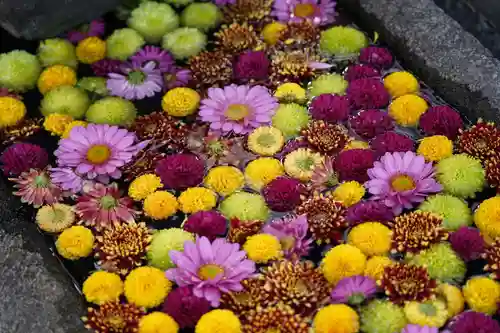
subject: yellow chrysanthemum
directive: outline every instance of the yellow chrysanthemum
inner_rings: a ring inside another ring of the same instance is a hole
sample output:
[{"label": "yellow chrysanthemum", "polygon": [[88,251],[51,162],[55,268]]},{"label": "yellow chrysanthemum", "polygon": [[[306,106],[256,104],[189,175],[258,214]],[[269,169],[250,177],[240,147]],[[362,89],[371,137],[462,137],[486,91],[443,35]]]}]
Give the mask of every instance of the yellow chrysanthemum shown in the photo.
[{"label": "yellow chrysanthemum", "polygon": [[358,140],[350,140],[343,149],[344,151],[354,149],[369,149],[370,147],[369,143],[364,141]]},{"label": "yellow chrysanthemum", "polygon": [[409,323],[424,326],[437,327],[441,327],[445,324],[448,319],[448,312],[446,308],[446,304],[440,300],[430,300],[425,302],[414,302],[414,301],[406,303],[404,307],[404,311],[407,319]]},{"label": "yellow chrysanthemum", "polygon": [[300,148],[286,155],[284,165],[286,173],[292,177],[296,178],[300,180],[305,181],[310,180],[316,167],[320,167],[324,161],[324,157],[319,154],[314,152],[307,148]]},{"label": "yellow chrysanthemum", "polygon": [[392,234],[389,228],[378,222],[366,222],[361,224],[360,224],[351,229],[348,236],[348,244],[355,246],[368,256],[374,256],[385,255],[390,251],[391,245],[391,238]]},{"label": "yellow chrysanthemum", "polygon": [[480,277],[474,277],[468,280],[466,284],[463,288],[463,293],[465,300],[470,308],[474,311],[481,312],[492,315],[496,312],[500,301],[500,284],[496,281],[487,277]]},{"label": "yellow chrysanthemum", "polygon": [[429,162],[436,162],[448,157],[450,157],[453,153],[453,142],[445,136],[439,135],[427,137],[421,140],[418,148],[417,153],[423,156]]},{"label": "yellow chrysanthemum", "polygon": [[211,169],[210,170],[204,180],[205,186],[223,196],[227,196],[238,190],[242,188],[245,182],[244,174],[238,169],[232,166],[219,166]]},{"label": "yellow chrysanthemum", "polygon": [[241,324],[239,319],[233,312],[228,310],[217,309],[209,312],[203,315],[200,319],[196,325],[195,329],[195,333],[242,333]]},{"label": "yellow chrysanthemum", "polygon": [[403,71],[397,71],[399,72],[394,72],[388,75],[384,78],[384,85],[387,90],[392,97],[395,98],[408,94],[418,93],[419,89],[419,82],[411,73]]},{"label": "yellow chrysanthemum", "polygon": [[137,201],[143,200],[149,195],[153,193],[160,188],[163,187],[160,177],[153,174],[145,174],[140,176],[133,180],[129,187],[128,191],[128,195],[133,199]]},{"label": "yellow chrysanthemum", "polygon": [[281,32],[287,28],[288,27],[284,24],[279,22],[273,22],[268,24],[263,28],[262,32],[262,36],[265,42],[269,45],[273,45],[277,43],[280,37]]},{"label": "yellow chrysanthemum", "polygon": [[182,212],[191,214],[200,211],[204,211],[209,210],[215,207],[217,203],[217,196],[215,192],[209,189],[202,187],[192,187],[182,192],[178,199],[179,205]]},{"label": "yellow chrysanthemum", "polygon": [[38,211],[36,217],[36,223],[40,229],[46,232],[58,233],[71,226],[75,221],[75,214],[72,207],[68,205],[60,203],[56,203],[52,205],[42,206]]},{"label": "yellow chrysanthemum", "polygon": [[420,117],[424,114],[428,107],[427,102],[422,98],[416,95],[409,94],[399,97],[392,102],[389,107],[389,114],[399,125],[407,127],[412,127],[417,126],[419,121]]},{"label": "yellow chrysanthemum", "polygon": [[465,304],[464,298],[462,292],[460,288],[451,284],[444,283],[440,284],[436,290],[439,299],[441,299],[446,303],[446,307],[448,312],[448,317],[451,318],[461,313],[464,309],[464,302]]},{"label": "yellow chrysanthemum", "polygon": [[85,127],[89,124],[87,122],[79,120],[77,120],[70,122],[65,128],[65,129],[61,137],[64,138],[68,138],[70,135],[72,129],[78,126]]},{"label": "yellow chrysanthemum", "polygon": [[72,116],[61,114],[54,113],[48,115],[45,119],[43,125],[45,130],[51,133],[52,135],[61,136],[64,134],[66,128],[73,120]]},{"label": "yellow chrysanthemum", "polygon": [[175,214],[179,206],[179,204],[175,196],[170,193],[166,191],[157,191],[153,193],[148,195],[144,201],[143,208],[146,215],[154,219],[165,219]]},{"label": "yellow chrysanthemum", "polygon": [[141,318],[139,322],[139,327],[138,333],[177,333],[179,330],[179,326],[173,318],[169,315],[165,313],[161,312],[153,312]]},{"label": "yellow chrysanthemum", "polygon": [[92,252],[93,247],[95,238],[91,230],[82,226],[72,226],[61,233],[57,239],[56,244],[56,248],[59,254],[64,258],[70,260],[76,260],[85,257],[89,256]]},{"label": "yellow chrysanthemum", "polygon": [[483,235],[493,239],[500,237],[500,196],[496,196],[485,200],[481,203],[477,209],[474,214],[474,222],[481,231]]},{"label": "yellow chrysanthemum", "polygon": [[165,112],[171,116],[178,117],[184,117],[194,113],[198,108],[200,101],[200,95],[194,90],[190,88],[184,87],[179,87],[170,90],[165,94],[162,100],[162,107]]},{"label": "yellow chrysanthemum", "polygon": [[91,64],[98,61],[103,60],[106,56],[106,42],[101,39],[97,37],[93,36],[94,37],[88,37],[79,42],[76,48],[77,59],[81,62],[85,64]]},{"label": "yellow chrysanthemum", "polygon": [[349,207],[355,204],[361,200],[365,194],[365,189],[363,185],[358,182],[354,181],[350,181],[340,184],[332,193],[332,195],[335,200],[342,202],[344,206]]},{"label": "yellow chrysanthemum", "polygon": [[249,259],[254,261],[257,263],[266,263],[271,260],[279,259],[282,255],[282,251],[281,244],[278,238],[272,235],[268,234],[257,234],[247,238],[246,242],[244,243],[243,248],[247,253]]},{"label": "yellow chrysanthemum", "polygon": [[5,97],[0,97],[0,129],[18,124],[25,117],[26,113],[26,108],[25,104],[21,101],[15,98],[7,96],[3,96]]},{"label": "yellow chrysanthemum", "polygon": [[354,246],[347,244],[342,244],[334,247],[327,252],[321,263],[321,269],[325,277],[330,283],[335,284],[343,278],[362,274],[366,265],[366,257],[361,250]]},{"label": "yellow chrysanthemum", "polygon": [[373,256],[367,260],[365,269],[363,273],[363,275],[371,278],[377,281],[381,279],[383,275],[385,267],[386,267],[392,264],[393,262],[389,257],[383,256]]},{"label": "yellow chrysanthemum", "polygon": [[288,82],[282,84],[278,86],[274,94],[275,97],[282,103],[295,103],[302,104],[306,102],[307,100],[306,94],[306,90],[298,84],[292,82]]},{"label": "yellow chrysanthemum", "polygon": [[285,171],[282,164],[279,160],[273,158],[267,157],[262,157],[264,158],[259,158],[252,161],[246,166],[245,171],[245,178],[248,185],[255,190],[259,190],[266,185],[276,178],[280,176],[284,175]]},{"label": "yellow chrysanthemum", "polygon": [[156,307],[162,303],[172,288],[172,283],[166,277],[164,271],[154,267],[146,266],[142,267],[139,267],[131,271],[126,278],[124,285],[124,292],[128,301],[141,307],[150,308]]},{"label": "yellow chrysanthemum", "polygon": [[64,65],[55,65],[45,68],[41,74],[38,79],[37,84],[40,93],[45,94],[49,91],[57,87],[65,85],[72,86],[76,85],[77,81],[77,75],[74,69]]},{"label": "yellow chrysanthemum", "polygon": [[111,301],[117,301],[122,294],[124,289],[122,280],[118,274],[102,271],[97,271],[93,273],[84,281],[82,289],[83,294],[88,302],[100,305],[101,304]]},{"label": "yellow chrysanthemum", "polygon": [[268,126],[263,126],[257,128],[251,132],[248,136],[247,143],[249,150],[259,155],[264,156],[271,156],[275,154],[281,150],[285,142],[285,139],[282,132],[278,129],[274,127]]},{"label": "yellow chrysanthemum", "polygon": [[355,333],[359,331],[359,317],[356,311],[344,304],[331,304],[320,309],[316,314],[313,320],[313,328],[315,333]]}]

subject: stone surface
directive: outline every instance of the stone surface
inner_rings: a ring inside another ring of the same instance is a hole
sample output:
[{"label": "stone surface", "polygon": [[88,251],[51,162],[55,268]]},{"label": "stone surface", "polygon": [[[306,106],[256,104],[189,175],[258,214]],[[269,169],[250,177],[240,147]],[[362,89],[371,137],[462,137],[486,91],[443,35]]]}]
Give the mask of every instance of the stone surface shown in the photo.
[{"label": "stone surface", "polygon": [[338,0],[339,4],[352,15],[361,28],[379,32],[383,41],[387,42],[393,52],[402,60],[405,67],[411,70],[432,88],[447,102],[451,104],[464,114],[469,120],[474,121],[479,117],[490,120],[500,121],[500,61],[471,34],[464,30],[462,26],[450,17],[431,0]]}]

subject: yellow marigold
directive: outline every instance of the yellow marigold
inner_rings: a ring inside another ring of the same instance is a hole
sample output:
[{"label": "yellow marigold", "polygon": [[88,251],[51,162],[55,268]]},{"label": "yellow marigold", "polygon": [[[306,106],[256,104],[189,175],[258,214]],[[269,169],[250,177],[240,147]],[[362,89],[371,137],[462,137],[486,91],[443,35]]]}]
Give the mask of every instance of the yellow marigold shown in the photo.
[{"label": "yellow marigold", "polygon": [[285,142],[284,134],[278,129],[274,127],[268,126],[263,126],[257,128],[251,132],[248,136],[247,143],[249,150],[259,155],[264,156],[271,156],[275,154],[281,150]]},{"label": "yellow marigold", "polygon": [[284,166],[287,174],[294,178],[304,181],[310,180],[316,168],[322,166],[324,158],[321,154],[313,152],[313,151],[307,148],[299,148],[286,155],[284,163]]},{"label": "yellow marigold", "polygon": [[481,203],[477,209],[474,214],[474,222],[481,231],[484,237],[489,237],[490,239],[494,239],[500,236],[500,196],[496,196],[485,200]]},{"label": "yellow marigold", "polygon": [[227,310],[217,309],[209,312],[203,315],[199,320],[196,325],[195,329],[195,333],[242,333],[241,323],[237,316],[231,311]]},{"label": "yellow marigold", "polygon": [[247,238],[246,242],[244,243],[243,248],[247,253],[249,259],[254,261],[258,263],[267,263],[268,261],[278,259],[282,257],[282,251],[281,244],[278,238],[272,235],[268,234],[257,234]]},{"label": "yellow marigold", "polygon": [[169,315],[165,313],[161,312],[153,312],[147,315],[146,315],[140,319],[139,324],[139,328],[138,333],[177,333],[179,330],[179,326],[173,318]]},{"label": "yellow marigold", "polygon": [[79,120],[75,120],[67,124],[67,125],[61,137],[64,138],[68,138],[70,134],[72,129],[78,126],[85,127],[89,124],[87,122]]},{"label": "yellow marigold", "polygon": [[106,42],[101,39],[97,37],[87,37],[78,43],[76,50],[76,54],[79,61],[85,64],[91,64],[98,61],[103,60],[106,56]]},{"label": "yellow marigold", "polygon": [[450,157],[453,153],[453,142],[445,136],[439,135],[427,137],[421,140],[418,148],[417,153],[423,156],[429,162],[436,162],[448,157]]},{"label": "yellow marigold", "polygon": [[320,309],[316,314],[313,320],[313,328],[315,333],[355,333],[359,331],[359,318],[357,312],[350,307],[344,304],[331,304]]},{"label": "yellow marigold", "polygon": [[474,311],[481,312],[492,315],[496,312],[500,301],[500,284],[496,281],[487,277],[480,277],[474,277],[468,280],[466,284],[463,288],[463,293],[465,300],[470,308]]},{"label": "yellow marigold", "polygon": [[395,98],[408,94],[418,93],[419,89],[419,82],[411,73],[403,71],[397,71],[399,72],[394,72],[388,75],[384,78],[384,85],[387,90],[392,97]]},{"label": "yellow marigold", "polygon": [[276,178],[285,174],[283,164],[278,160],[273,158],[267,157],[263,157],[254,160],[247,164],[245,171],[245,178],[247,183],[251,188],[255,190],[259,190],[266,185]]},{"label": "yellow marigold", "polygon": [[154,193],[159,188],[163,187],[160,177],[150,173],[151,174],[145,174],[138,177],[132,181],[129,187],[128,191],[128,195],[133,199],[137,201],[143,200],[150,194]]},{"label": "yellow marigold", "polygon": [[298,84],[292,82],[288,82],[282,84],[278,86],[274,94],[275,97],[282,103],[295,103],[302,104],[306,102],[307,100],[306,94],[306,90]]},{"label": "yellow marigold", "polygon": [[238,169],[232,166],[218,166],[218,167],[211,168],[204,180],[205,186],[223,196],[227,196],[238,190],[242,188],[245,182],[244,176],[242,172]]},{"label": "yellow marigold", "polygon": [[199,211],[204,211],[209,210],[215,207],[217,203],[217,196],[215,192],[209,189],[202,187],[192,187],[182,192],[178,199],[180,206],[180,210],[185,213],[195,213]]},{"label": "yellow marigold", "polygon": [[369,149],[370,147],[369,143],[364,141],[358,140],[350,140],[346,145],[343,150],[360,149]]},{"label": "yellow marigold", "polygon": [[389,114],[399,125],[409,127],[413,127],[417,125],[421,116],[427,110],[428,106],[426,101],[422,98],[416,95],[409,94],[399,97],[392,102],[389,107]]},{"label": "yellow marigold", "polygon": [[18,124],[25,117],[26,113],[26,109],[25,104],[21,101],[15,98],[7,96],[3,96],[5,97],[0,97],[0,129]]},{"label": "yellow marigold", "polygon": [[73,226],[69,228],[64,230],[58,237],[56,243],[56,248],[59,254],[64,258],[70,260],[76,260],[85,257],[89,256],[92,252],[93,247],[95,238],[91,230],[82,226]]},{"label": "yellow marigold", "polygon": [[57,87],[65,85],[74,86],[77,82],[77,75],[74,69],[64,65],[56,65],[45,68],[41,74],[38,79],[37,85],[40,93],[45,94],[49,91]]},{"label": "yellow marigold", "polygon": [[368,256],[386,255],[390,250],[391,246],[391,238],[392,234],[390,229],[384,225],[378,222],[367,222],[360,224],[351,229],[348,236],[348,244],[355,246]]},{"label": "yellow marigold", "polygon": [[168,91],[164,96],[162,100],[162,108],[168,115],[176,117],[184,117],[194,113],[198,108],[200,101],[200,95],[194,90],[190,88],[184,87],[178,87]]},{"label": "yellow marigold", "polygon": [[444,283],[439,285],[436,291],[439,299],[441,299],[446,303],[446,307],[448,312],[448,317],[451,318],[461,313],[464,309],[464,299],[460,288],[451,284]]},{"label": "yellow marigold", "polygon": [[325,277],[331,284],[335,284],[343,278],[362,274],[366,265],[366,257],[361,250],[354,246],[347,244],[342,244],[334,247],[328,251],[322,260],[321,265],[321,269]]},{"label": "yellow marigold", "polygon": [[280,37],[281,32],[287,28],[288,27],[284,24],[279,22],[273,22],[268,24],[263,28],[262,32],[262,36],[265,42],[269,45],[273,45],[277,43]]},{"label": "yellow marigold", "polygon": [[145,266],[143,267],[139,267],[131,271],[125,280],[124,287],[124,292],[128,301],[135,304],[140,307],[151,308],[158,306],[162,303],[172,288],[172,283],[166,277],[164,271],[154,267]]},{"label": "yellow marigold", "polygon": [[389,257],[385,256],[373,256],[367,260],[365,269],[363,273],[363,275],[371,278],[377,281],[381,279],[383,275],[385,267],[386,267],[392,264],[393,262]]},{"label": "yellow marigold", "polygon": [[349,207],[355,204],[361,200],[365,194],[365,189],[363,185],[358,182],[354,181],[350,181],[340,184],[332,193],[332,195],[335,200],[342,202],[344,206]]},{"label": "yellow marigold", "polygon": [[166,191],[157,191],[153,193],[148,195],[145,200],[143,205],[143,209],[146,215],[154,219],[159,219],[157,220],[165,219],[173,215],[177,212],[179,205],[177,200],[175,196],[170,193]]},{"label": "yellow marigold", "polygon": [[438,327],[442,327],[447,322],[448,318],[448,312],[446,308],[446,304],[440,300],[431,300],[424,302],[418,302],[412,301],[405,304],[404,309],[405,314],[407,319],[409,323],[418,325],[423,326]]},{"label": "yellow marigold", "polygon": [[43,125],[45,130],[51,133],[52,135],[61,136],[64,134],[66,128],[73,120],[72,116],[61,114],[53,113],[46,116]]},{"label": "yellow marigold", "polygon": [[118,301],[123,292],[123,283],[119,275],[117,274],[104,271],[97,271],[93,273],[84,281],[82,289],[83,294],[88,302],[100,305],[109,301]]}]

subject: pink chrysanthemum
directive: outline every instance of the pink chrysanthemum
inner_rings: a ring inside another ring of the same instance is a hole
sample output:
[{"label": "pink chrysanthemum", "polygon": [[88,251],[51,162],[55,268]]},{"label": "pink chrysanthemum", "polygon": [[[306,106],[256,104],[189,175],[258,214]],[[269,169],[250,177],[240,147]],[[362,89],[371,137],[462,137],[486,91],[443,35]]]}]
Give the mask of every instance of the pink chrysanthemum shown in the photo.
[{"label": "pink chrysanthemum", "polygon": [[302,197],[305,193],[306,190],[303,184],[299,181],[295,179],[286,177],[280,177],[273,180],[263,188],[262,193],[266,202],[270,209],[277,212],[287,212],[296,208],[302,201]]},{"label": "pink chrysanthemum", "polygon": [[334,21],[337,14],[335,10],[336,2],[331,0],[276,0],[273,6],[273,10],[271,14],[277,18],[280,22],[300,22],[304,20],[308,20],[317,25],[326,25],[331,23]]},{"label": "pink chrysanthemum", "polygon": [[311,189],[316,192],[321,192],[327,189],[331,188],[335,186],[339,183],[339,178],[334,166],[335,164],[335,159],[332,157],[328,157],[324,159],[322,164],[314,169],[313,174],[311,180]]},{"label": "pink chrysanthemum", "polygon": [[131,62],[133,63],[122,65],[120,73],[108,73],[107,87],[111,95],[119,96],[131,100],[138,100],[153,96],[158,92],[162,91],[163,85],[163,79],[160,71],[156,67],[155,62],[151,61],[143,65],[138,62]]},{"label": "pink chrysanthemum", "polygon": [[352,108],[356,110],[365,109],[380,109],[386,107],[389,103],[390,97],[382,82],[378,79],[372,78],[362,78],[350,82],[346,92],[351,104]]},{"label": "pink chrysanthemum", "polygon": [[133,200],[127,197],[122,197],[116,183],[107,186],[97,182],[87,193],[77,199],[77,203],[74,207],[77,214],[86,224],[96,227],[98,229],[104,228],[115,222],[133,222],[138,212],[132,209]]},{"label": "pink chrysanthemum", "polygon": [[237,292],[242,290],[243,288],[240,282],[245,279],[252,277],[255,271],[255,264],[253,261],[246,259],[246,252],[240,250],[240,245],[228,242],[222,238],[218,238],[211,243],[206,237],[200,237],[194,242],[186,241],[184,245],[184,251],[180,252],[174,250],[170,251],[170,257],[172,261],[177,267],[166,271],[166,275],[169,280],[174,281],[181,287],[186,286],[193,286],[193,292],[195,296],[207,299],[213,307],[218,307],[220,303],[221,292],[225,293],[233,291]]},{"label": "pink chrysanthemum", "polygon": [[51,205],[58,202],[62,199],[62,190],[56,185],[52,183],[49,174],[44,170],[31,169],[30,171],[24,172],[17,178],[12,178],[8,179],[15,183],[14,188],[18,189],[13,194],[20,197],[22,202],[32,205],[36,208],[46,204],[47,205]]},{"label": "pink chrysanthemum", "polygon": [[479,230],[475,228],[463,226],[456,231],[450,234],[449,240],[452,247],[455,252],[465,261],[470,261],[478,259],[481,253],[483,253],[485,247],[485,243],[483,238]]},{"label": "pink chrysanthemum", "polygon": [[109,59],[105,59],[98,61],[91,64],[91,67],[93,71],[96,76],[105,77],[109,74],[114,72],[118,72],[123,64],[123,62],[119,60]]},{"label": "pink chrysanthemum", "polygon": [[387,152],[391,153],[395,152],[399,152],[414,151],[414,141],[410,138],[402,134],[391,131],[377,135],[370,143],[371,148],[375,151],[377,157],[381,156]]},{"label": "pink chrysanthemum", "polygon": [[368,46],[370,47],[363,48],[360,52],[359,59],[361,63],[368,64],[377,68],[382,69],[386,69],[391,67],[393,63],[394,59],[390,51],[386,48],[374,46]]},{"label": "pink chrysanthemum", "polygon": [[188,85],[192,78],[192,74],[190,70],[179,67],[173,66],[169,72],[163,74],[164,92],[177,87],[183,87]]},{"label": "pink chrysanthemum", "polygon": [[75,168],[76,172],[91,179],[97,179],[103,182],[108,182],[110,177],[117,179],[121,177],[121,172],[119,168],[131,161],[134,156],[147,145],[149,141],[145,141],[135,144],[136,136],[125,129],[121,129],[117,126],[113,126],[97,124],[90,124],[86,127],[78,126],[72,129],[68,138],[60,140],[58,149],[54,152],[59,167],[68,167]]},{"label": "pink chrysanthemum", "polygon": [[218,236],[224,236],[227,228],[227,220],[222,214],[217,211],[212,210],[210,211],[200,211],[193,214],[188,217],[183,226],[183,229],[187,231],[198,235],[207,237],[210,240],[214,240]]},{"label": "pink chrysanthemum", "polygon": [[409,209],[413,207],[415,203],[419,203],[423,201],[427,195],[441,191],[443,187],[433,178],[435,170],[432,163],[426,163],[424,157],[409,151],[404,153],[400,152],[391,153],[387,153],[378,161],[374,163],[374,167],[368,170],[368,175],[370,179],[365,185],[371,194],[373,200],[383,200],[386,205],[392,208],[395,215],[399,215],[404,208]]},{"label": "pink chrysanthemum", "polygon": [[104,35],[105,29],[105,22],[101,19],[92,20],[89,24],[85,24],[81,26],[76,30],[69,31],[67,35],[67,39],[73,43],[76,44],[82,40],[88,37],[95,37],[93,36],[99,37]]},{"label": "pink chrysanthemum", "polygon": [[233,69],[233,74],[236,79],[243,82],[253,80],[265,80],[269,75],[270,62],[265,52],[261,51],[248,51],[239,55]]},{"label": "pink chrysanthemum", "polygon": [[356,80],[365,78],[369,78],[380,77],[380,72],[375,68],[371,66],[362,64],[356,64],[348,67],[344,74],[344,78],[348,81],[350,82]]},{"label": "pink chrysanthemum", "polygon": [[375,159],[374,153],[370,150],[366,149],[351,149],[346,151],[342,151],[337,157],[335,161],[335,169],[339,176],[339,181],[356,181],[362,183],[368,180],[367,170],[373,166]]},{"label": "pink chrysanthemum", "polygon": [[333,123],[341,122],[347,120],[350,112],[350,105],[349,101],[347,97],[343,96],[328,94],[322,94],[317,97],[311,102],[309,111],[312,117],[315,119]]},{"label": "pink chrysanthemum", "polygon": [[162,183],[167,189],[182,190],[199,185],[202,182],[205,170],[205,166],[203,161],[195,155],[191,154],[177,154],[173,155],[170,155],[157,162],[155,171],[158,176],[160,176]]},{"label": "pink chrysanthemum", "polygon": [[141,66],[146,64],[152,61],[156,65],[156,69],[160,70],[162,73],[167,72],[171,70],[174,63],[174,59],[168,51],[164,50],[159,47],[155,46],[147,45],[140,50],[134,55],[130,59],[132,62],[140,64]]},{"label": "pink chrysanthemum", "polygon": [[379,110],[364,110],[356,116],[351,118],[349,121],[350,126],[357,134],[366,139],[370,139],[378,135],[386,132],[394,128],[394,122],[387,113]]},{"label": "pink chrysanthemum", "polygon": [[377,291],[377,286],[376,281],[369,277],[357,275],[357,276],[346,277],[339,281],[331,293],[331,298],[333,303],[347,303],[354,306],[357,306],[364,302],[364,301],[374,297]]},{"label": "pink chrysanthemum", "polygon": [[83,188],[84,183],[84,179],[71,168],[49,168],[50,175],[52,182],[60,187],[65,191],[69,191],[74,194],[79,193]]},{"label": "pink chrysanthemum", "polygon": [[379,222],[385,224],[393,220],[394,216],[393,211],[382,202],[376,201],[361,201],[354,205],[350,206],[347,210],[347,216],[346,218],[351,226],[366,222]]},{"label": "pink chrysanthemum", "polygon": [[5,149],[0,157],[0,161],[4,175],[9,176],[19,176],[21,173],[29,171],[31,169],[44,169],[48,164],[48,154],[46,150],[38,145],[27,143],[15,143]]},{"label": "pink chrysanthemum", "polygon": [[210,304],[206,299],[195,296],[191,288],[189,287],[180,287],[170,292],[164,302],[162,310],[173,318],[181,328],[194,327],[201,317],[210,310]]},{"label": "pink chrysanthemum", "polygon": [[212,130],[219,131],[225,134],[233,132],[239,134],[246,134],[258,127],[270,124],[275,111],[278,106],[277,100],[270,94],[268,89],[262,86],[252,86],[242,85],[238,86],[233,84],[222,88],[208,88],[208,98],[202,100],[199,112],[201,121],[208,122]]},{"label": "pink chrysanthemum", "polygon": [[452,140],[456,139],[459,133],[459,130],[463,128],[464,125],[462,120],[460,114],[448,106],[433,106],[426,111],[421,117],[419,121],[419,126],[427,136],[438,135],[443,135]]},{"label": "pink chrysanthemum", "polygon": [[279,239],[284,253],[288,259],[299,259],[303,256],[308,255],[313,242],[313,238],[307,238],[308,224],[306,215],[301,215],[299,216],[292,216],[274,220],[263,227],[263,232],[274,236]]}]

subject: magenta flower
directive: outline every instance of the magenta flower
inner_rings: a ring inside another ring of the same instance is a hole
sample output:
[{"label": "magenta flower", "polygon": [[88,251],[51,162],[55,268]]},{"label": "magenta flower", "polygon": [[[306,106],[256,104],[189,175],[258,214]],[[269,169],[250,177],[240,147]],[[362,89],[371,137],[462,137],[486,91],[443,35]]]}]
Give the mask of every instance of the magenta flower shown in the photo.
[{"label": "magenta flower", "polygon": [[400,152],[390,153],[386,153],[380,160],[374,163],[374,167],[368,170],[369,181],[364,184],[372,195],[372,200],[383,200],[388,207],[391,207],[395,215],[399,215],[404,208],[409,209],[413,207],[415,203],[420,203],[430,194],[440,192],[443,187],[433,178],[435,170],[432,163],[426,163],[424,157],[409,151],[404,153]]},{"label": "magenta flower", "polygon": [[361,112],[356,116],[349,119],[349,123],[351,127],[357,134],[366,139],[370,139],[378,135],[386,132],[394,128],[394,122],[387,113],[379,110],[369,109],[371,110],[365,110]]},{"label": "magenta flower", "polygon": [[427,326],[422,326],[414,324],[409,324],[405,326],[401,332],[402,333],[438,333],[440,328]]},{"label": "magenta flower", "polygon": [[15,183],[14,187],[18,190],[12,193],[15,195],[21,197],[21,202],[32,205],[36,208],[45,205],[51,205],[58,202],[62,199],[62,190],[56,185],[52,183],[50,177],[45,170],[32,169],[27,172],[24,172],[17,178],[8,179]]},{"label": "magenta flower", "polygon": [[380,77],[380,73],[377,69],[373,67],[368,65],[359,64],[355,64],[348,67],[344,74],[344,78],[348,81],[350,82],[356,80],[364,78],[367,78]]},{"label": "magenta flower", "polygon": [[243,287],[240,282],[245,279],[252,277],[255,271],[255,264],[253,261],[246,259],[246,252],[240,250],[240,245],[228,242],[222,238],[215,239],[212,243],[205,237],[198,237],[195,242],[186,241],[184,245],[184,251],[182,252],[171,250],[170,255],[171,261],[178,267],[166,270],[166,275],[169,280],[174,281],[181,287],[186,286],[193,286],[193,292],[195,296],[207,299],[213,307],[218,307],[220,303],[221,293],[236,292],[243,290]]},{"label": "magenta flower", "polygon": [[391,67],[394,60],[392,55],[390,51],[386,48],[374,46],[368,46],[370,47],[363,48],[360,52],[359,59],[361,63],[368,64],[377,68],[382,69],[387,69]]},{"label": "magenta flower", "polygon": [[208,98],[202,100],[199,112],[201,121],[208,122],[212,130],[227,134],[233,132],[239,134],[246,134],[258,127],[270,124],[275,111],[278,106],[277,100],[270,94],[268,89],[259,85],[251,87],[246,85],[242,85],[238,86],[233,84],[222,88],[208,88]]},{"label": "magenta flower", "polygon": [[372,222],[374,221],[382,223],[386,223],[392,221],[394,217],[393,211],[382,202],[374,201],[361,201],[354,205],[350,206],[347,210],[347,214],[346,218],[350,225],[353,226],[365,222]]},{"label": "magenta flower", "polygon": [[351,107],[355,110],[366,109],[380,109],[386,107],[390,100],[389,94],[380,80],[376,78],[362,78],[350,82],[346,92],[346,94],[351,103]]},{"label": "magenta flower", "polygon": [[450,234],[449,240],[454,251],[466,262],[474,260],[479,258],[485,247],[485,242],[479,230],[475,228],[463,226],[456,231]]},{"label": "magenta flower", "polygon": [[308,224],[306,215],[301,215],[296,217],[292,216],[281,219],[275,219],[263,227],[263,232],[274,236],[280,240],[285,256],[290,259],[299,259],[303,256],[306,256],[310,250],[313,242],[313,238],[307,238]]},{"label": "magenta flower", "polygon": [[306,193],[306,188],[301,182],[293,178],[285,177],[278,177],[265,186],[262,191],[265,200],[270,209],[277,212],[287,212],[294,209],[302,202],[302,198]]},{"label": "magenta flower", "polygon": [[29,171],[31,169],[44,169],[48,164],[48,154],[46,150],[38,145],[27,143],[20,143],[22,142],[13,144],[3,151],[0,157],[0,161],[4,175],[11,176],[19,176],[21,173]]},{"label": "magenta flower", "polygon": [[206,299],[195,296],[191,288],[189,287],[180,287],[171,291],[166,298],[162,308],[163,312],[171,316],[181,328],[194,327],[201,317],[210,310],[210,304]]},{"label": "magenta flower", "polygon": [[236,3],[236,0],[213,0],[214,3],[218,6],[222,6],[234,4]]},{"label": "magenta flower", "polygon": [[434,106],[429,108],[421,117],[419,121],[419,126],[427,136],[438,135],[443,135],[448,137],[449,139],[454,140],[458,136],[459,132],[464,126],[463,121],[459,113],[450,107],[445,105],[446,106]]},{"label": "magenta flower", "polygon": [[377,290],[377,286],[376,281],[368,277],[359,275],[344,278],[339,281],[331,293],[331,298],[333,303],[347,303],[353,306],[359,305],[365,301],[375,296]]},{"label": "magenta flower", "polygon": [[217,236],[224,236],[227,228],[227,221],[225,217],[219,212],[214,210],[209,211],[200,211],[190,215],[184,223],[183,225],[183,229],[189,232],[196,234],[200,236],[204,236],[213,241]]},{"label": "magenta flower", "polygon": [[336,2],[331,0],[274,0],[272,15],[282,22],[299,22],[304,20],[308,20],[317,25],[325,25],[333,23],[337,14],[335,10]]},{"label": "magenta flower", "polygon": [[138,63],[141,65],[145,65],[151,61],[156,65],[156,69],[159,69],[162,73],[167,72],[171,70],[174,64],[174,60],[169,52],[160,48],[161,47],[147,45],[140,50],[134,55],[129,59],[134,63]]},{"label": "magenta flower", "polygon": [[121,178],[121,172],[119,168],[127,163],[142,149],[147,145],[149,141],[145,141],[135,144],[136,138],[135,134],[115,126],[96,124],[90,124],[86,127],[78,126],[72,129],[68,138],[60,140],[58,149],[54,152],[59,167],[67,167],[74,168],[76,172],[91,179],[97,179],[102,182],[109,182],[109,177],[116,179]]},{"label": "magenta flower", "polygon": [[362,183],[368,180],[367,170],[374,165],[375,157],[373,151],[366,149],[349,149],[351,150],[342,151],[337,157],[335,161],[335,169],[339,177],[339,181],[356,181]]},{"label": "magenta flower", "polygon": [[170,155],[157,162],[155,172],[161,179],[163,185],[168,189],[180,190],[199,185],[203,180],[205,169],[205,165],[203,161],[194,154],[179,153],[179,154]]},{"label": "magenta flower", "polygon": [[122,61],[113,59],[104,59],[91,64],[91,67],[93,71],[96,76],[105,77],[107,77],[109,73],[118,72],[123,64],[123,62]]},{"label": "magenta flower", "polygon": [[151,61],[143,65],[139,62],[134,62],[121,66],[121,73],[108,73],[107,87],[111,95],[119,96],[131,100],[139,100],[148,97],[152,97],[158,92],[162,91],[163,81],[160,70],[156,69],[156,63]]},{"label": "magenta flower", "polygon": [[309,111],[311,115],[314,119],[322,120],[333,123],[341,122],[347,120],[350,112],[350,103],[347,97],[343,96],[328,94],[321,94],[312,100]]},{"label": "magenta flower", "polygon": [[84,179],[71,168],[49,168],[50,175],[52,182],[60,187],[65,191],[69,191],[74,194],[79,193],[83,188],[84,183]]},{"label": "magenta flower", "polygon": [[377,135],[370,143],[371,148],[375,151],[377,158],[388,152],[391,153],[395,152],[399,152],[414,151],[415,147],[414,146],[415,144],[413,140],[407,136],[397,133],[393,131],[390,131]]},{"label": "magenta flower", "polygon": [[169,72],[163,74],[164,88],[164,92],[174,88],[179,87],[183,87],[188,85],[192,78],[192,74],[189,69],[185,69],[178,67],[173,66]]},{"label": "magenta flower", "polygon": [[84,24],[77,29],[68,32],[67,37],[68,40],[75,44],[86,38],[95,36],[99,37],[104,35],[105,29],[105,24],[102,19],[92,20],[89,24]]},{"label": "magenta flower", "polygon": [[261,51],[247,51],[238,56],[237,60],[234,66],[233,72],[236,79],[244,81],[253,80],[265,80],[269,75],[270,62],[265,52]]},{"label": "magenta flower", "polygon": [[470,311],[466,311],[456,316],[456,317],[451,320],[449,325],[449,329],[451,333],[496,333],[500,332],[500,326],[499,322],[490,316],[480,312]]}]

